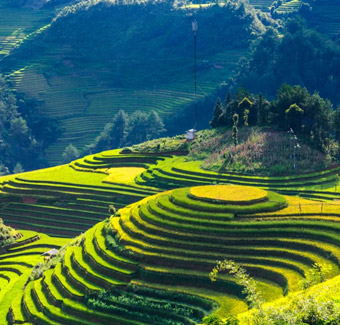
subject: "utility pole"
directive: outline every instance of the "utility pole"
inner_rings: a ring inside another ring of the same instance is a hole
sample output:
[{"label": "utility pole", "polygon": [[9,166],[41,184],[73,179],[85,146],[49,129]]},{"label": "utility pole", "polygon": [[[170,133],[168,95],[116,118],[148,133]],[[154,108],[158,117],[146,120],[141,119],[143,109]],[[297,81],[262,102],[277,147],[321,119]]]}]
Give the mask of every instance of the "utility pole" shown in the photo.
[{"label": "utility pole", "polygon": [[294,136],[294,155],[293,153],[294,157],[293,168],[294,170],[296,166],[296,159],[295,161],[296,151],[296,144],[295,144],[297,139],[295,135]]},{"label": "utility pole", "polygon": [[198,28],[198,24],[196,20],[195,19],[192,23],[192,29],[194,37],[194,105],[195,109],[194,124],[194,129],[198,128],[197,127],[198,114],[197,109],[197,76],[196,53],[197,35]]},{"label": "utility pole", "polygon": [[291,151],[292,146],[291,145],[292,141],[292,137],[294,133],[294,132],[291,127],[290,129],[287,133],[289,134],[289,157],[291,162],[292,156],[292,149]]},{"label": "utility pole", "polygon": [[294,163],[293,167],[295,171],[296,165],[296,149],[299,149],[300,147],[299,143],[297,143],[297,138],[294,134]]}]

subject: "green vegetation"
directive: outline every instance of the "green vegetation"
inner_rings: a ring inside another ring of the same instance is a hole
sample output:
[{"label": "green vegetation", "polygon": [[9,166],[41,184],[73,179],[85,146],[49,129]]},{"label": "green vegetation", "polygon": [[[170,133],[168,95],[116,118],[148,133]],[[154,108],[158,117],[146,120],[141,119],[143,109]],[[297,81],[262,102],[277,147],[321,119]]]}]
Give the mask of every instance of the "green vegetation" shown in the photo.
[{"label": "green vegetation", "polygon": [[[64,131],[55,143],[46,151],[50,164],[60,163],[62,153],[70,143],[81,151],[91,144],[116,113],[122,109],[131,115],[138,110],[148,113],[154,110],[169,124],[176,115],[193,102],[191,74],[193,66],[191,51],[192,47],[191,20],[188,15],[190,10],[205,28],[200,31],[198,70],[199,83],[198,99],[207,98],[232,72],[232,68],[247,50],[248,42],[265,29],[264,24],[276,24],[267,17],[258,16],[251,6],[232,2],[222,6],[214,5],[203,10],[191,8],[184,9],[179,6],[174,10],[172,3],[117,4],[110,1],[89,2],[85,1],[59,11],[56,19],[46,19],[44,28],[40,27],[32,37],[21,43],[0,62],[1,69],[6,77],[12,81],[15,89],[39,100],[42,106],[41,111],[44,115],[58,119]],[[233,25],[238,35],[222,26]],[[176,131],[189,125],[189,119],[182,126],[176,124]],[[53,16],[51,0],[46,6]],[[37,16],[46,9],[37,9]],[[102,21],[102,27],[98,26],[97,21]]]},{"label": "green vegetation", "polygon": [[144,142],[155,138],[159,138],[160,135],[165,132],[163,121],[159,116],[157,112],[152,111],[148,114],[141,111],[135,111],[130,117],[121,109],[114,117],[112,123],[107,123],[99,137],[97,137],[94,143],[87,147],[87,151],[92,152],[96,152],[116,148],[120,148],[126,145],[131,145]]},{"label": "green vegetation", "polygon": [[23,169],[32,169],[46,165],[45,150],[50,144],[54,142],[60,133],[60,130],[57,121],[45,116],[41,115],[39,111],[39,104],[36,100],[26,98],[22,95],[18,95],[11,91],[8,85],[0,74],[0,122],[1,126],[0,139],[0,175],[4,175],[13,172],[23,171]]},{"label": "green vegetation", "polygon": [[72,237],[87,229],[109,215],[109,205],[113,204],[119,208],[153,194],[158,191],[154,189],[149,189],[136,185],[131,178],[127,180],[120,178],[121,182],[112,182],[116,168],[125,168],[137,167],[142,172],[144,168],[160,159],[165,159],[157,156],[129,155],[120,155],[118,151],[109,151],[101,154],[88,156],[86,162],[81,159],[69,165],[27,173],[20,177],[11,176],[1,182],[1,196],[8,202],[1,204],[1,215],[6,221],[10,220],[12,225],[21,229],[32,229],[45,232],[51,235],[66,237]]},{"label": "green vegetation", "polygon": [[[211,280],[215,282],[218,272],[228,270],[244,288],[246,298],[254,309],[249,312],[242,315],[239,319],[233,315],[227,318],[225,323],[220,317],[215,316],[216,324],[247,324],[258,325],[262,324],[266,325],[277,324],[338,324],[340,317],[339,303],[325,294],[325,290],[329,295],[329,289],[327,285],[321,285],[306,292],[291,295],[278,304],[268,304],[270,307],[264,305],[264,301],[261,297],[261,293],[257,288],[255,280],[249,276],[244,268],[232,261],[225,260],[219,261],[210,274]],[[314,285],[320,284],[326,280],[324,270],[326,267],[319,264],[314,264],[312,269],[307,272],[312,279]],[[204,324],[211,324],[211,320],[206,317],[203,320]],[[314,293],[319,290],[317,295]],[[303,288],[310,288],[308,286]]]},{"label": "green vegetation", "polygon": [[12,244],[18,236],[19,234],[13,229],[12,228],[5,225],[4,224],[2,219],[0,219],[0,248],[7,245]]},{"label": "green vegetation", "polygon": [[[55,268],[45,271],[42,277],[28,284],[23,295],[23,314],[18,311],[14,300],[12,306],[12,317],[33,322],[36,318],[48,322],[64,322],[69,319],[76,323],[90,324],[95,318],[101,322],[115,321],[124,324],[195,324],[213,311],[223,319],[235,310],[232,306],[235,299],[241,303],[252,291],[246,292],[242,289],[249,279],[243,278],[235,281],[232,275],[220,275],[216,278],[217,284],[210,282],[208,271],[215,265],[215,260],[221,257],[232,259],[241,264],[256,279],[265,299],[271,300],[298,290],[301,283],[308,285],[324,280],[323,267],[319,268],[314,272],[310,271],[311,266],[328,265],[328,276],[332,277],[339,273],[340,259],[340,244],[336,234],[339,225],[328,220],[328,213],[317,212],[318,220],[304,219],[304,208],[300,212],[298,221],[288,212],[295,206],[289,197],[285,198],[270,192],[265,193],[260,202],[251,199],[238,202],[238,194],[230,185],[230,191],[225,190],[231,203],[220,201],[214,203],[205,201],[204,188],[197,188],[199,194],[191,204],[190,193],[196,193],[195,188],[170,191],[146,198],[121,210],[105,222],[100,222],[78,239],[75,245],[67,246],[63,259],[56,262]],[[231,303],[220,304],[220,291],[224,292],[224,300]],[[254,193],[267,191],[254,189]],[[214,185],[218,194],[219,190],[219,185]],[[338,218],[338,214],[334,213],[332,218]],[[243,306],[238,312],[247,310]],[[220,190],[228,188],[222,185]],[[218,271],[224,269],[222,264]],[[230,322],[236,319],[229,317]],[[316,205],[320,203],[308,201]],[[305,205],[303,199],[300,204]]]},{"label": "green vegetation", "polygon": [[[14,310],[20,314],[22,314],[21,298],[22,294],[22,290],[31,273],[32,267],[39,262],[40,263],[44,264],[41,254],[46,252],[53,248],[59,249],[61,246],[65,245],[68,241],[67,239],[53,238],[31,231],[19,231],[22,237],[9,245],[2,248],[0,255],[0,289],[1,287],[0,296],[1,307],[0,314],[0,321],[3,325],[7,323],[7,314],[11,315]],[[14,308],[11,309],[11,304]]]},{"label": "green vegetation", "polygon": [[[224,258],[231,259],[245,267],[256,281],[266,300],[271,301],[298,290],[301,285],[309,286],[319,280],[309,270],[314,265],[329,265],[329,278],[339,274],[340,260],[340,243],[338,237],[338,202],[321,202],[281,195],[270,190],[278,190],[284,193],[326,198],[338,198],[340,194],[333,186],[338,183],[338,167],[316,172],[286,176],[267,177],[215,172],[201,169],[202,161],[188,161],[186,156],[172,156],[173,153],[185,154],[183,137],[151,141],[121,150],[111,150],[74,160],[70,164],[38,171],[3,177],[1,181],[1,216],[13,226],[43,231],[52,235],[70,237],[84,233],[62,250],[57,257],[45,263],[39,260],[18,262],[22,250],[11,256],[12,265],[0,270],[0,279],[13,269],[14,264],[19,264],[19,271],[26,276],[20,283],[30,279],[23,293],[16,285],[11,298],[0,311],[8,315],[12,322],[90,324],[94,322],[132,324],[170,324],[174,323],[193,324],[211,314],[234,321],[229,315],[247,311],[246,297],[240,284],[231,275],[221,274],[213,284],[209,278],[209,272],[218,260]],[[41,248],[33,245],[32,251],[23,255],[29,257]],[[124,175],[135,169],[134,179]],[[182,187],[160,194],[161,188],[170,189]],[[194,142],[187,148],[193,154],[195,146]],[[219,134],[217,129],[205,133]],[[236,185],[211,185],[231,183]],[[110,220],[102,221],[111,214]],[[148,309],[143,305],[146,300]]]},{"label": "green vegetation", "polygon": [[[254,42],[254,46],[248,60],[240,66],[236,84],[244,87],[254,92],[262,92],[269,97],[273,97],[280,86],[284,82],[305,87],[311,92],[318,91],[322,97],[330,99],[335,105],[339,105],[340,101],[339,95],[336,90],[339,83],[339,69],[338,65],[340,49],[336,37],[334,42],[326,35],[309,28],[308,23],[310,17],[307,17],[307,22],[295,17],[287,22],[284,30],[281,35],[275,30],[270,28],[260,37]],[[322,10],[338,10],[334,1],[310,1],[313,8],[315,6]],[[323,28],[334,28],[334,21],[325,19],[323,24]],[[338,15],[332,14],[334,18]],[[276,1],[282,3],[285,1]]]},{"label": "green vegetation", "polygon": [[[233,98],[228,92],[224,106],[218,99],[210,124],[214,128],[226,128],[210,132],[204,131],[200,134],[191,146],[190,155],[191,159],[205,159],[205,163],[201,167],[212,170],[275,175],[282,174],[305,172],[311,169],[321,169],[338,162],[340,149],[338,125],[339,115],[338,110],[334,111],[331,102],[323,99],[316,93],[310,94],[306,88],[284,84],[279,89],[275,100],[269,102],[261,94],[256,96],[243,89],[239,89]],[[240,115],[244,125],[238,129]]]},{"label": "green vegetation", "polygon": [[[329,9],[339,7],[331,2],[288,0],[272,1],[262,0],[191,3],[86,1],[55,0],[49,1],[22,0],[15,3],[5,0],[0,5],[0,67],[5,79],[0,81],[0,218],[0,324],[196,324],[202,321],[206,324],[337,324],[339,319],[340,227],[339,199],[340,109],[332,110],[338,102],[339,48],[336,34],[331,38],[308,28],[317,25],[315,15],[327,17]],[[198,131],[193,141],[186,141],[184,131],[193,127],[193,70],[191,21],[199,21],[197,45],[197,108],[199,112],[198,129],[212,117],[210,130]],[[66,165],[24,173],[31,168],[45,166],[63,160]],[[323,27],[331,35],[337,20],[335,15]],[[59,250],[54,257],[41,257],[52,248]],[[238,88],[241,84],[255,92],[262,91],[267,97]],[[226,95],[225,101],[217,100],[212,115],[211,102]],[[305,17],[307,23],[293,17],[297,13]],[[159,135],[177,134],[183,134],[168,139]]]}]

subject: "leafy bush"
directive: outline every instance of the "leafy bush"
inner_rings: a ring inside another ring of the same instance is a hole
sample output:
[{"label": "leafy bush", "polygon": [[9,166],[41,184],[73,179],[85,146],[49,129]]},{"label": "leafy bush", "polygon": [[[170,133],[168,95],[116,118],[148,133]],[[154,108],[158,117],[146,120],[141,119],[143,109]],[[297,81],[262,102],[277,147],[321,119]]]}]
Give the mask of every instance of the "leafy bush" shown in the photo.
[{"label": "leafy bush", "polygon": [[327,278],[331,272],[332,269],[330,265],[329,265],[317,263],[313,264],[312,268],[307,271],[305,275],[305,278],[300,282],[300,286],[302,289],[306,289],[316,284],[318,284],[323,282],[328,279]]},{"label": "leafy bush", "polygon": [[246,319],[249,325],[274,325],[278,324],[283,325],[337,325],[340,323],[340,304],[332,300],[320,301],[318,300],[316,295],[305,294],[301,294],[289,300],[288,304],[281,307],[272,307],[261,311],[257,310]]},{"label": "leafy bush", "polygon": [[217,315],[211,315],[204,317],[202,320],[204,325],[221,325],[225,324],[221,318]]},{"label": "leafy bush", "polygon": [[15,235],[17,235],[17,232],[13,229],[12,228],[5,225],[4,224],[2,219],[0,217],[0,247],[2,247],[11,244],[15,242]]},{"label": "leafy bush", "polygon": [[214,267],[209,276],[212,281],[216,281],[218,273],[222,271],[228,271],[229,274],[233,275],[236,279],[237,283],[244,288],[242,292],[244,294],[247,301],[251,308],[260,308],[264,301],[261,293],[257,290],[257,286],[255,280],[249,276],[246,272],[246,270],[239,265],[233,261],[229,260],[225,260],[223,261],[218,261],[216,266]]},{"label": "leafy bush", "polygon": [[[227,271],[235,277],[237,282],[244,287],[245,298],[251,307],[256,307],[241,319],[250,325],[308,325],[335,325],[340,323],[340,304],[335,300],[328,299],[320,300],[317,295],[305,291],[301,294],[289,296],[287,304],[268,307],[263,306],[264,301],[260,292],[257,290],[256,281],[247,274],[245,269],[231,260],[219,261],[210,274],[211,280],[216,280],[217,276],[220,271]],[[310,271],[306,274],[306,280],[303,284],[303,288],[308,288],[313,285],[324,281],[329,270],[328,266],[315,263]],[[238,324],[238,322],[234,323],[232,317],[230,321],[225,324]],[[215,323],[219,325],[224,323]]]}]

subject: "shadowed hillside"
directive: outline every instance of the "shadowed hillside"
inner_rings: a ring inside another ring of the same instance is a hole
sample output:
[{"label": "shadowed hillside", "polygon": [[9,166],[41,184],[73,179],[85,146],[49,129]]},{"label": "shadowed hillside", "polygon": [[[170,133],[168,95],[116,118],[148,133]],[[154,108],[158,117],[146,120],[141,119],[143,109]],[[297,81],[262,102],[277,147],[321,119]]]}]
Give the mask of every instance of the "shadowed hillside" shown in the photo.
[{"label": "shadowed hillside", "polygon": [[80,149],[91,142],[102,128],[119,109],[125,109],[128,113],[138,109],[146,111],[153,109],[164,117],[170,115],[193,102],[193,37],[191,29],[191,21],[196,18],[199,22],[199,32],[197,44],[198,70],[198,99],[212,93],[231,74],[232,68],[241,56],[245,53],[251,39],[263,31],[264,27],[250,7],[246,7],[231,3],[226,6],[213,6],[204,10],[182,9],[175,10],[168,4],[131,5],[119,6],[104,1],[92,6],[80,5],[63,11],[56,20],[30,42],[25,42],[0,63],[1,70],[13,81],[14,88],[42,101],[42,112],[59,119],[65,131],[60,139],[48,151],[50,163],[59,162],[62,151],[70,142]]}]

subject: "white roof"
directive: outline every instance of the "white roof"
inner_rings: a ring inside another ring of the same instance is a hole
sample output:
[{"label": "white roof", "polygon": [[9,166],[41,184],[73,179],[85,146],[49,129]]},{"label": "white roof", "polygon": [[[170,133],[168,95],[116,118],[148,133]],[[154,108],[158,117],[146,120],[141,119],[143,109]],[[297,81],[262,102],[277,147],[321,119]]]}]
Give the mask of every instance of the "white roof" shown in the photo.
[{"label": "white roof", "polygon": [[188,130],[185,132],[196,132],[198,130],[192,129]]},{"label": "white roof", "polygon": [[50,250],[49,251],[42,254],[42,256],[47,255],[51,255],[49,256],[56,255],[58,252],[58,250],[54,248]]}]

